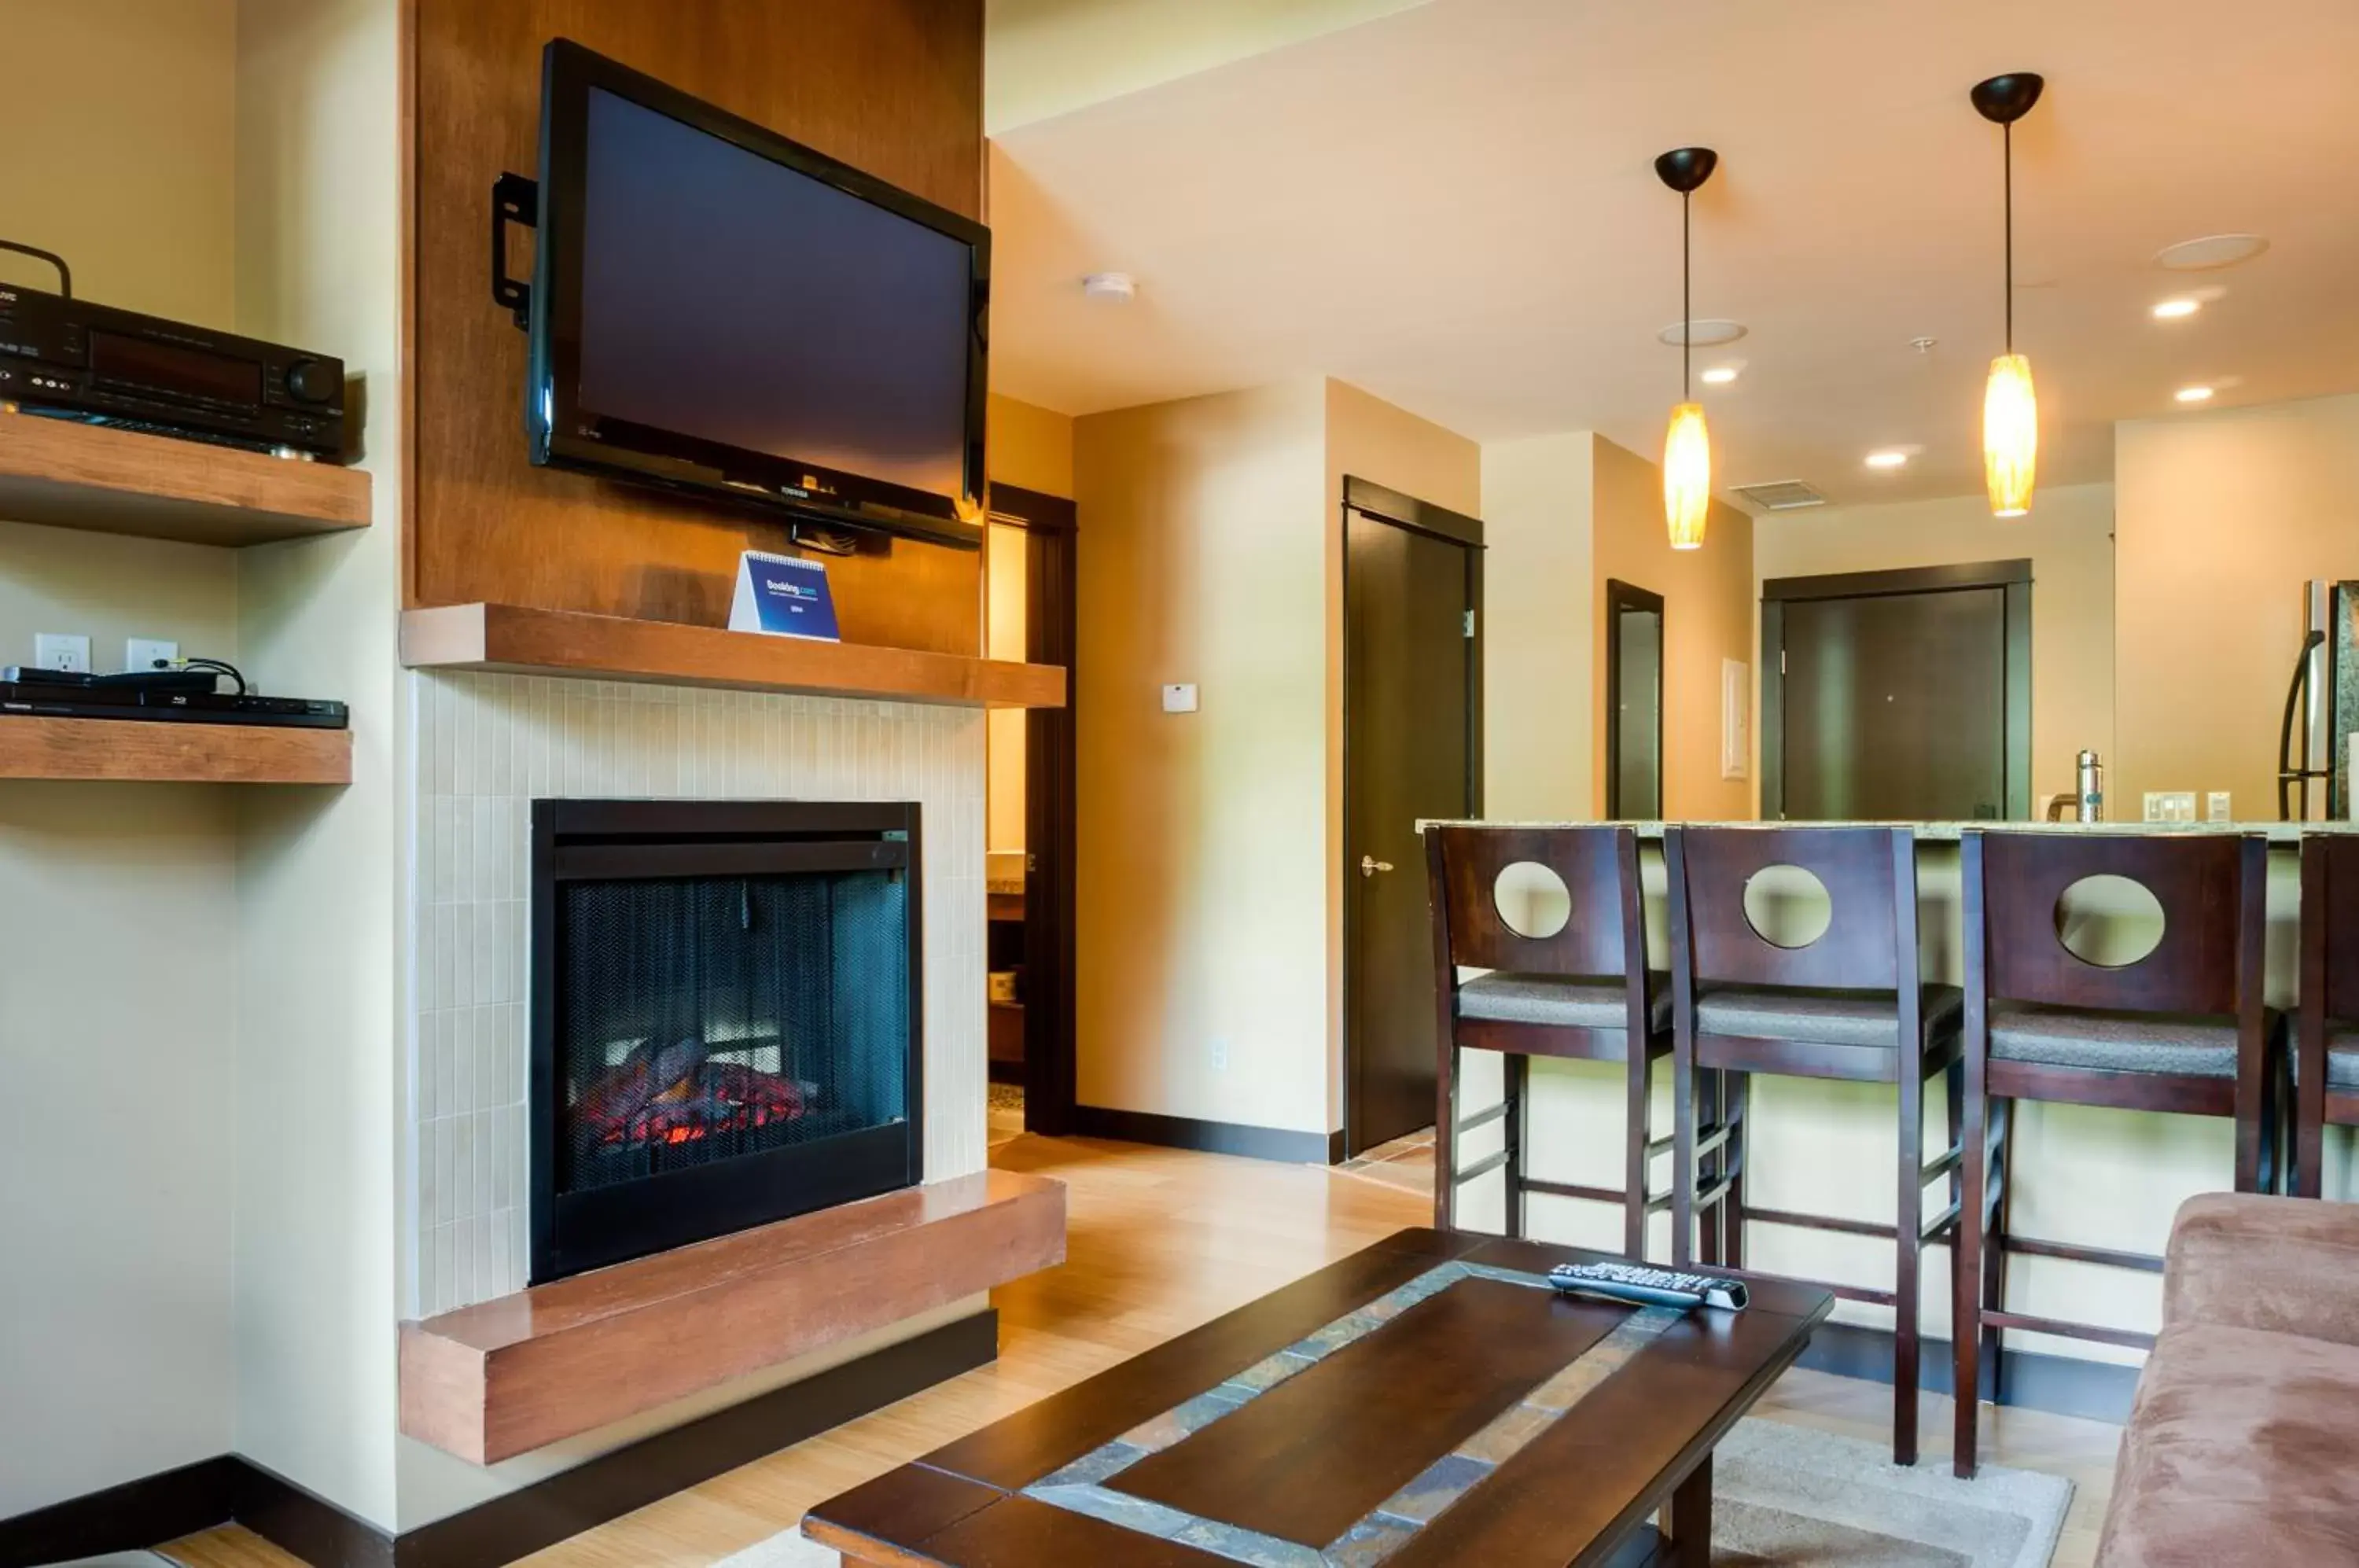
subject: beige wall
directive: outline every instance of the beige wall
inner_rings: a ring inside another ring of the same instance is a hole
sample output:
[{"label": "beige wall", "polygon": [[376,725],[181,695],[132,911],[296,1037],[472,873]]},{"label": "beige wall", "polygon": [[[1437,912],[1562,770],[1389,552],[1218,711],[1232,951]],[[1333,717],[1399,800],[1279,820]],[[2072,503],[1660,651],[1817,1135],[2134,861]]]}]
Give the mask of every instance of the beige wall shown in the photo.
[{"label": "beige wall", "polygon": [[[2110,484],[2042,489],[2029,519],[1993,519],[1984,495],[1804,511],[1761,518],[1755,525],[1756,623],[1759,583],[1764,579],[2022,559],[2032,561],[2033,687],[2032,789],[2035,797],[2074,789],[2077,753],[2085,746],[2114,758],[2114,488]],[[2136,815],[2135,807],[2117,800],[2115,815]]]},{"label": "beige wall", "polygon": [[1695,551],[1673,551],[1668,544],[1660,468],[1654,463],[1598,436],[1593,459],[1591,671],[1593,800],[1603,801],[1604,583],[1615,579],[1659,594],[1665,599],[1663,692],[1663,811],[1667,819],[1746,820],[1756,814],[1753,779],[1722,778],[1722,661],[1734,659],[1745,664],[1747,704],[1757,687],[1757,645],[1753,634],[1753,519],[1723,501],[1712,504],[1705,544]]},{"label": "beige wall", "polygon": [[2116,429],[2116,759],[2109,784],[2119,815],[2134,815],[2149,789],[2232,790],[2236,817],[2258,821],[2275,816],[2274,776],[2282,703],[2302,637],[2301,584],[2308,578],[2359,578],[2359,395],[2119,423]]},{"label": "beige wall", "polygon": [[[1348,473],[1470,515],[1480,511],[1480,457],[1473,443],[1341,383],[1307,381],[1081,418],[1076,423],[1076,494],[1087,528],[1079,567],[1078,1073],[1082,1104],[1322,1134],[1341,1125],[1341,832],[1342,480]],[[1200,713],[1169,716],[1159,710],[1159,686],[1185,681],[1200,686]]]},{"label": "beige wall", "polygon": [[[1325,386],[1310,380],[1084,417],[1075,424],[1075,495],[1089,526],[1078,569],[1077,841],[1077,1090],[1082,1104],[1322,1133],[1331,1128],[1326,1057],[1330,993],[1322,948],[1328,904]],[[1159,711],[1160,684],[1197,682],[1201,712],[1169,716]]]},{"label": "beige wall", "polygon": [[238,323],[251,332],[332,349],[368,382],[364,464],[373,474],[375,526],[364,532],[238,551],[244,633],[252,671],[269,690],[333,694],[353,707],[353,784],[340,791],[250,791],[240,799],[239,936],[245,981],[238,1057],[241,1143],[237,1189],[238,1452],[386,1530],[403,1523],[397,1499],[395,1321],[400,1312],[397,1182],[409,1090],[398,1045],[401,757],[407,716],[400,702],[393,609],[400,601],[397,0],[239,0]]},{"label": "beige wall", "polygon": [[[200,788],[0,782],[0,939],[10,957],[0,992],[0,1074],[11,1086],[0,1151],[0,1253],[9,1282],[0,1317],[0,1518],[225,1452],[234,1435],[232,1214],[237,963],[235,804],[232,791]],[[17,0],[5,12],[12,121],[21,131],[0,154],[0,233],[66,254],[82,297],[224,328],[234,321],[234,9],[231,0]],[[226,551],[0,522],[0,663],[30,663],[36,631],[89,634],[95,670],[121,670],[126,634],[172,637],[188,652],[239,658],[237,569]],[[51,290],[54,273],[28,259],[0,254],[0,278]],[[103,1160],[83,1116],[97,1093],[111,1121]],[[104,71],[64,69],[58,62],[102,59]]]},{"label": "beige wall", "polygon": [[1592,496],[1595,439],[1585,431],[1485,445],[1481,453],[1484,506],[1485,816],[1503,821],[1588,820],[1596,809],[1591,662],[1597,597],[1592,558]]}]

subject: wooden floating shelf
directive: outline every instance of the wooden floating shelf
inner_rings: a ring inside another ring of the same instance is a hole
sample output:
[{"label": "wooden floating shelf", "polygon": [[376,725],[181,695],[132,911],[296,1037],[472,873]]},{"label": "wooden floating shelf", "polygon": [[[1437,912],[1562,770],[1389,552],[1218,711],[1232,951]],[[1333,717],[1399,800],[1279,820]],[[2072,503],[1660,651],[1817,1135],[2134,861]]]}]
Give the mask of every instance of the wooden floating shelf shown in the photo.
[{"label": "wooden floating shelf", "polygon": [[629,618],[495,604],[470,604],[408,610],[401,616],[402,661],[410,668],[514,673],[997,708],[1063,707],[1066,701],[1066,672],[1060,668],[866,645],[811,641]]},{"label": "wooden floating shelf", "polygon": [[600,1270],[401,1326],[399,1358],[400,1431],[477,1464],[490,1465],[955,1301],[1064,1260],[1066,1197],[1061,1182],[1023,1173],[992,1171],[865,1200]]},{"label": "wooden floating shelf", "polygon": [[352,775],[352,739],[350,730],[173,722],[49,717],[0,714],[0,779],[334,786],[349,785]]},{"label": "wooden floating shelf", "polygon": [[368,473],[332,464],[286,460],[251,452],[30,415],[0,413],[0,519],[210,545],[243,546],[364,528],[372,520],[372,484]]}]

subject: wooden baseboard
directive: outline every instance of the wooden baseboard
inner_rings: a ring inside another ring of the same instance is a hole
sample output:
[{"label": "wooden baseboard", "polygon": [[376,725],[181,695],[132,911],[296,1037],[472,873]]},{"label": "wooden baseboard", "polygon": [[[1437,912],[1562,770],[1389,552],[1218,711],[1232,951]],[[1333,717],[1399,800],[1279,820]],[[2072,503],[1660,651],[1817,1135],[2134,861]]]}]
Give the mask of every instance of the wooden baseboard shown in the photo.
[{"label": "wooden baseboard", "polygon": [[1097,1106],[1074,1105],[1070,1133],[1073,1135],[1300,1164],[1335,1164],[1343,1161],[1343,1134],[1340,1129],[1325,1135]]},{"label": "wooden baseboard", "polygon": [[495,1568],[995,1360],[997,1353],[997,1313],[989,1309],[822,1373],[638,1442],[470,1509],[395,1537],[239,1455],[222,1455],[0,1521],[0,1568],[21,1568],[152,1546],[236,1520],[315,1568]]}]

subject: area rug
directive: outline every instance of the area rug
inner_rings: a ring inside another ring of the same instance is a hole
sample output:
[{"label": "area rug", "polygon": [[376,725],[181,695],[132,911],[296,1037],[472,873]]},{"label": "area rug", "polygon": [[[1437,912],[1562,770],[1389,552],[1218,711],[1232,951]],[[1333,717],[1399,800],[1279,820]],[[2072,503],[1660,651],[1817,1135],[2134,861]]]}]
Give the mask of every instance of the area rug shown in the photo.
[{"label": "area rug", "polygon": [[[1985,1465],[1973,1482],[1957,1481],[1940,1460],[1930,1460],[1910,1471],[1894,1467],[1882,1446],[1776,1421],[1755,1420],[1741,1422],[1714,1452],[1714,1568],[2049,1568],[2072,1495],[2072,1485],[2062,1477]],[[788,1531],[724,1560],[717,1568],[837,1568],[838,1556]]]}]

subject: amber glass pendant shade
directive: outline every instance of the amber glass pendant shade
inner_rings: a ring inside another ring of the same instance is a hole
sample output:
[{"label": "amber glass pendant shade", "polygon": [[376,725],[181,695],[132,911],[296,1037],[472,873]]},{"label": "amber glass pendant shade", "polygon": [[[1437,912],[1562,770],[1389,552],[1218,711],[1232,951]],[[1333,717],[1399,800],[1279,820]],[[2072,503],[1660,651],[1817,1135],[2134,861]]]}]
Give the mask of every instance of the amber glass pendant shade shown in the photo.
[{"label": "amber glass pendant shade", "polygon": [[1701,548],[1705,537],[1712,488],[1712,458],[1704,410],[1698,403],[1685,402],[1674,408],[1667,433],[1663,461],[1665,506],[1670,549],[1685,551]]},{"label": "amber glass pendant shade", "polygon": [[2029,513],[2036,477],[2038,441],[2037,399],[2027,357],[2011,353],[1994,359],[1986,388],[1984,414],[1984,441],[1986,486],[1993,516],[2002,518],[2022,517]]}]

